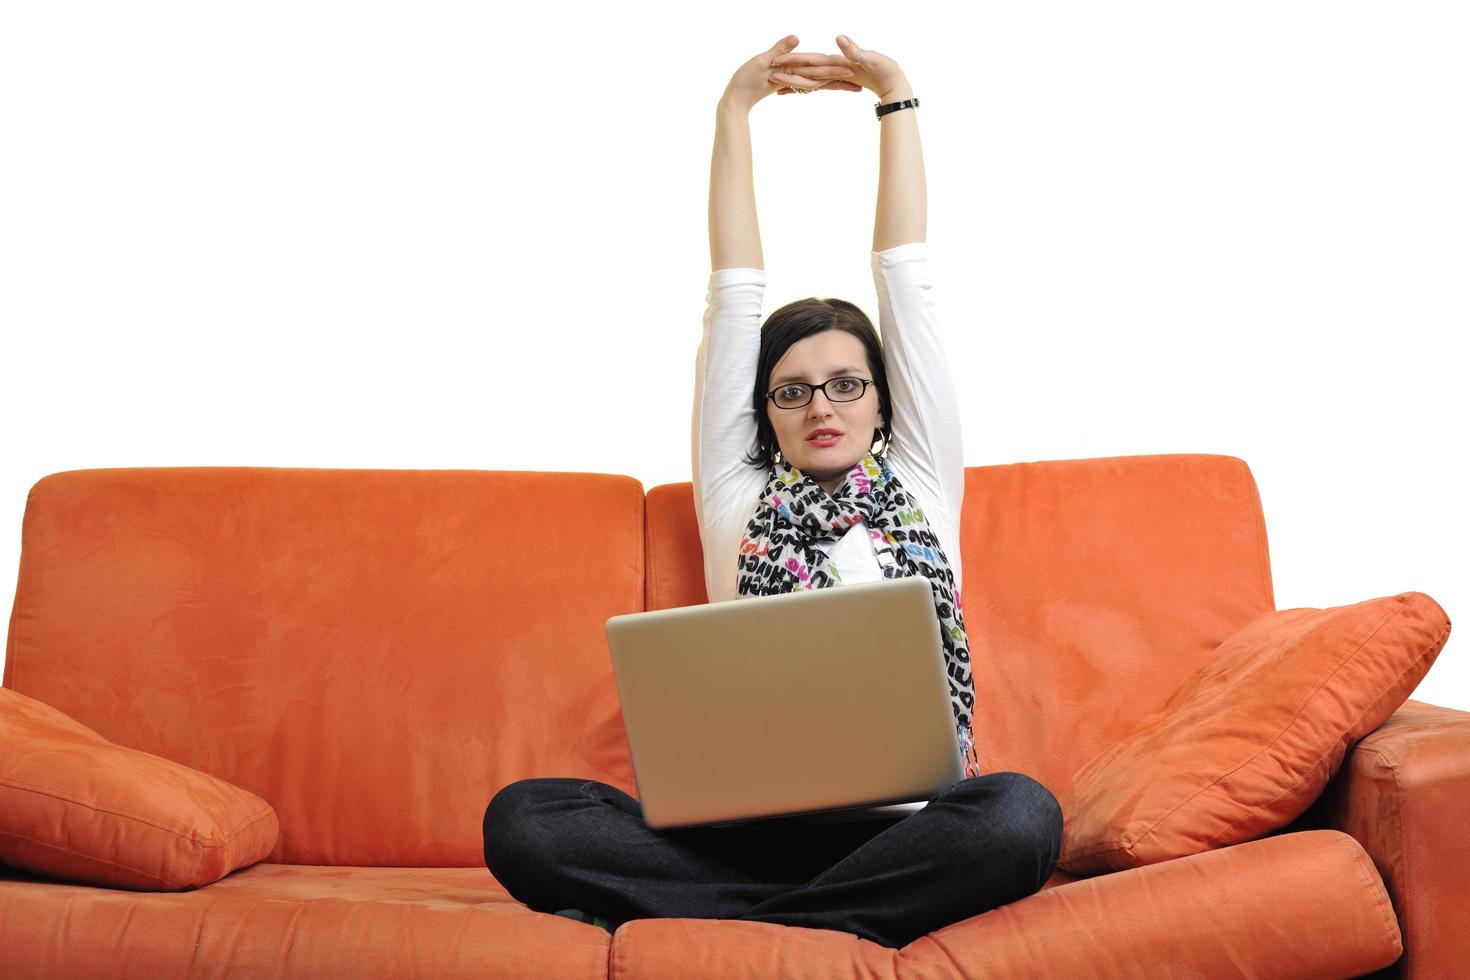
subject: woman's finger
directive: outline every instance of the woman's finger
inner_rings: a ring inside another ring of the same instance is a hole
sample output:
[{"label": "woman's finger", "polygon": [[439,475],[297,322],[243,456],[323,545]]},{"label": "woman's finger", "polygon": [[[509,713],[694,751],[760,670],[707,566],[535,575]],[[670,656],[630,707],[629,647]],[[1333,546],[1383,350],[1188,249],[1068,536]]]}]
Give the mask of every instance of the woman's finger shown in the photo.
[{"label": "woman's finger", "polygon": [[795,74],[779,72],[775,72],[770,76],[773,83],[794,89],[799,88],[810,90],[821,88],[826,82],[815,81]]},{"label": "woman's finger", "polygon": [[864,58],[864,50],[855,43],[851,38],[846,35],[839,35],[838,39],[838,44],[846,56],[848,61],[861,62]]},{"label": "woman's finger", "polygon": [[854,72],[853,68],[843,65],[833,66],[805,66],[794,68],[788,66],[777,70],[785,73],[809,78],[824,79],[844,78],[852,76]]},{"label": "woman's finger", "polygon": [[801,52],[790,52],[775,56],[771,61],[771,67],[802,65],[847,65],[849,60],[841,54],[834,55],[817,53]]},{"label": "woman's finger", "polygon": [[[831,82],[814,91],[834,91],[863,92],[864,90],[862,86],[841,82]],[[789,87],[784,87],[777,90],[777,95],[795,94],[795,91]]]},{"label": "woman's finger", "polygon": [[787,87],[778,94],[797,88],[801,88],[810,91],[833,89],[851,91],[862,91],[862,87],[842,79],[834,79],[822,81],[813,80],[797,74],[777,72],[771,76],[772,83]]}]

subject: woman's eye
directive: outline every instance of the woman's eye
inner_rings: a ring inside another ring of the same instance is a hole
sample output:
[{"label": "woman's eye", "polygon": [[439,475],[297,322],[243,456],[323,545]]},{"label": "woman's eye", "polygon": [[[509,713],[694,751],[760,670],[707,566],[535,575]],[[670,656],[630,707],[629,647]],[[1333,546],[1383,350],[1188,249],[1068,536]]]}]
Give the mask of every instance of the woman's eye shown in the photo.
[{"label": "woman's eye", "polygon": [[857,383],[855,379],[845,378],[837,382],[839,391],[846,392],[851,392]]}]

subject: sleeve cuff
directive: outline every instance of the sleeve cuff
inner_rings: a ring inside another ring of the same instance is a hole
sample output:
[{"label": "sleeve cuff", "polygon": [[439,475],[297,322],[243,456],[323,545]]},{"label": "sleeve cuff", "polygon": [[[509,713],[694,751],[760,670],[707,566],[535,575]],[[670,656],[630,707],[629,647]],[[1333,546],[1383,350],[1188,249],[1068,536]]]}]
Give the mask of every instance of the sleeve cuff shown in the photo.
[{"label": "sleeve cuff", "polygon": [[740,267],[731,267],[712,271],[710,280],[710,284],[715,286],[736,283],[750,283],[765,285],[765,273],[763,269]]},{"label": "sleeve cuff", "polygon": [[928,245],[926,241],[915,241],[897,245],[881,251],[872,251],[872,260],[874,268],[889,267],[900,262],[916,258],[927,258],[928,252]]}]

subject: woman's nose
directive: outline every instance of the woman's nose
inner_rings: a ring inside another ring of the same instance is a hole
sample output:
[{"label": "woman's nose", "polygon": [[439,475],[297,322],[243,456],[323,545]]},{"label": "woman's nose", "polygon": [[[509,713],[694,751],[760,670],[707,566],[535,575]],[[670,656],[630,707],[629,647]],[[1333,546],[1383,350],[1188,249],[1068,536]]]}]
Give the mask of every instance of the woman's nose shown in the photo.
[{"label": "woman's nose", "polygon": [[[813,392],[812,399],[809,406],[809,414],[818,416],[829,414],[833,411],[833,403],[828,399],[824,391],[818,390]],[[818,401],[819,397],[826,404],[819,406]]]}]

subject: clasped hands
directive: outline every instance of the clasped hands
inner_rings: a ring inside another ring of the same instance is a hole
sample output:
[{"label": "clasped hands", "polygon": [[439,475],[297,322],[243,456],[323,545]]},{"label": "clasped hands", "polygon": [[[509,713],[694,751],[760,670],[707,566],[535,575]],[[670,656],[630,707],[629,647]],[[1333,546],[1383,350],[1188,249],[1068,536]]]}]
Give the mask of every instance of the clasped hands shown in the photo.
[{"label": "clasped hands", "polygon": [[798,88],[805,91],[830,90],[860,92],[867,88],[883,100],[889,93],[908,86],[904,73],[893,59],[874,50],[861,48],[845,35],[837,35],[837,41],[841,54],[828,54],[793,51],[799,40],[796,35],[789,35],[751,59],[737,71],[726,90],[726,98],[735,98],[748,109],[768,94],[793,94]]}]

